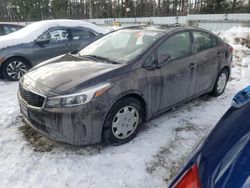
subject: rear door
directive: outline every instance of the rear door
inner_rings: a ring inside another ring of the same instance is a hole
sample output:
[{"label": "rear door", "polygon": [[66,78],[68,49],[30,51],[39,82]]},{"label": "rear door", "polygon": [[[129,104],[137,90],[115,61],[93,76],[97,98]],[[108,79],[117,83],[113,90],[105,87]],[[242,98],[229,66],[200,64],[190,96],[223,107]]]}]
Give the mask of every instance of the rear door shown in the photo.
[{"label": "rear door", "polygon": [[69,36],[69,32],[68,29],[64,28],[58,28],[49,31],[40,37],[38,40],[48,40],[48,43],[44,44],[42,44],[34,43],[33,50],[33,55],[36,60],[36,61],[40,62],[57,56],[63,54],[67,53],[71,51],[71,44]]},{"label": "rear door", "polygon": [[70,29],[71,33],[70,35],[71,41],[71,51],[81,50],[83,48],[90,43],[98,38],[98,36],[93,32],[85,28],[72,28]]},{"label": "rear door", "polygon": [[197,70],[197,78],[196,90],[195,88],[196,93],[202,93],[206,91],[207,91],[213,87],[213,84],[217,76],[219,67],[221,53],[219,49],[215,47],[217,44],[217,39],[208,33],[200,31],[192,31],[195,44],[196,54],[198,59]]}]

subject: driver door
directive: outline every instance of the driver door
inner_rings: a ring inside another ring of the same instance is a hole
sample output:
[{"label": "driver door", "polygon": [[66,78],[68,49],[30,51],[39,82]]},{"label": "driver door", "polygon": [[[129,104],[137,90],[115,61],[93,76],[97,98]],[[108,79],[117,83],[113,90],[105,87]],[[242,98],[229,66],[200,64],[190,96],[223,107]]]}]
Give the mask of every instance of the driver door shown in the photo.
[{"label": "driver door", "polygon": [[39,42],[39,40],[43,41],[43,43],[35,42],[33,48],[33,54],[34,58],[37,62],[41,62],[46,60],[63,54],[68,53],[71,51],[71,43],[69,39],[69,33],[68,29],[54,29],[48,32],[38,39]]},{"label": "driver door", "polygon": [[148,76],[148,80],[152,79],[151,83],[155,81],[157,77],[158,83],[153,84],[151,92],[151,101],[157,101],[152,105],[153,113],[157,114],[165,110],[170,107],[179,103],[187,99],[193,95],[195,90],[195,80],[197,68],[197,57],[193,53],[193,46],[191,42],[191,36],[189,30],[184,32],[180,32],[169,37],[162,43],[159,46],[156,50],[155,54],[155,58],[159,57],[159,54],[166,54],[170,57],[165,61],[160,63],[157,68],[153,70],[149,70]]}]

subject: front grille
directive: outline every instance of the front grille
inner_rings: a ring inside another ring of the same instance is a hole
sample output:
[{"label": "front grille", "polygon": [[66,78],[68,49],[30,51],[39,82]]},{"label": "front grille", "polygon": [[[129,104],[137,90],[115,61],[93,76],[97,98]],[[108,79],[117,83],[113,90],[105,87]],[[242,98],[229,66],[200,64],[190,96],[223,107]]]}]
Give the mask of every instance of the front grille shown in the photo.
[{"label": "front grille", "polygon": [[44,103],[45,99],[46,98],[30,91],[25,90],[21,84],[19,84],[19,90],[21,98],[26,101],[28,105],[35,107],[42,107]]}]

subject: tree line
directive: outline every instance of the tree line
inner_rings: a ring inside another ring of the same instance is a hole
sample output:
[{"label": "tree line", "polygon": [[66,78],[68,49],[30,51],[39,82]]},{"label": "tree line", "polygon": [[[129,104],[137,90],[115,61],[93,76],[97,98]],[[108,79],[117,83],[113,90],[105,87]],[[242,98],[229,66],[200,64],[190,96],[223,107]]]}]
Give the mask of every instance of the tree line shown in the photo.
[{"label": "tree line", "polygon": [[250,13],[250,0],[0,0],[0,21],[16,21],[14,22],[23,21],[34,21],[48,19],[64,18],[79,19],[104,18],[138,17],[161,16],[181,16],[189,14],[198,14],[231,13]]}]

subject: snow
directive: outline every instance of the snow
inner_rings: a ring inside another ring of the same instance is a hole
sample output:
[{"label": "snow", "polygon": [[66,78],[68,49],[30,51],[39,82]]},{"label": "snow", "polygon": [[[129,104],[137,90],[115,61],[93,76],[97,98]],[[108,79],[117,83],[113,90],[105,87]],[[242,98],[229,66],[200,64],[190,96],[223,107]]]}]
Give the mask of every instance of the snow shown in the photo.
[{"label": "snow", "polygon": [[[101,144],[85,147],[75,147],[51,141],[35,132],[22,122],[17,101],[16,94],[18,87],[18,83],[4,81],[0,81],[0,159],[0,177],[1,187],[44,187],[102,187],[106,188],[129,187],[166,187],[168,182],[189,155],[192,150],[200,141],[214,126],[219,119],[230,106],[233,95],[249,84],[249,69],[244,62],[249,62],[250,57],[239,52],[235,58],[236,63],[232,71],[232,75],[224,94],[216,99],[208,96],[204,96],[182,105],[174,109],[147,123],[139,133],[135,139],[125,145],[117,146],[106,146]],[[223,36],[230,41],[230,45],[239,45],[237,50],[241,51],[246,48],[240,44],[234,44],[234,33],[241,32],[241,28],[237,28],[223,32]]]},{"label": "snow", "polygon": [[221,31],[219,32],[219,36],[225,41],[229,43],[234,49],[234,61],[236,65],[245,66],[246,66],[250,63],[249,59],[250,61],[250,28],[246,27],[234,27],[226,31]]},{"label": "snow", "polygon": [[103,34],[107,33],[107,30],[97,26],[91,23],[82,21],[80,20],[67,20],[59,19],[57,20],[49,20],[39,21],[31,24],[22,29],[4,36],[0,36],[0,49],[19,44],[32,42],[49,29],[49,28],[62,26],[63,27],[83,27],[91,29],[97,32],[97,33],[101,33]]}]

